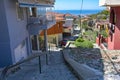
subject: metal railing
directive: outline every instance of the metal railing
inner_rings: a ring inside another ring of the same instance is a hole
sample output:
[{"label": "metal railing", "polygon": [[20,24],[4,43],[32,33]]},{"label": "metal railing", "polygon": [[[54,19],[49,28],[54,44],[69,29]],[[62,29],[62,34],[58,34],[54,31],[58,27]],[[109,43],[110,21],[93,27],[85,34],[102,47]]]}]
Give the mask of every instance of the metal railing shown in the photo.
[{"label": "metal railing", "polygon": [[28,19],[28,23],[31,24],[38,24],[42,25],[46,23],[46,21],[45,17],[29,17]]},{"label": "metal railing", "polygon": [[47,21],[54,21],[55,20],[55,16],[53,15],[49,15],[46,17]]},{"label": "metal railing", "polygon": [[48,63],[47,59],[48,61],[47,57],[48,59],[47,53],[49,52],[45,52],[43,53],[39,53],[33,54],[26,59],[22,60],[23,61],[18,62],[15,64],[5,67],[2,71],[1,75],[0,76],[0,80],[6,80],[6,76],[8,71],[13,68],[17,66],[19,66],[24,63],[28,61],[32,60],[38,57],[40,59],[38,60],[39,66],[39,71],[41,74],[41,61],[40,56],[45,55],[46,55],[46,64],[48,64]]},{"label": "metal railing", "polygon": [[29,17],[28,19],[28,23],[31,24],[38,24],[42,25],[47,24],[47,22],[55,21],[55,17],[51,15],[52,16],[48,16],[44,17],[46,16],[38,17]]}]

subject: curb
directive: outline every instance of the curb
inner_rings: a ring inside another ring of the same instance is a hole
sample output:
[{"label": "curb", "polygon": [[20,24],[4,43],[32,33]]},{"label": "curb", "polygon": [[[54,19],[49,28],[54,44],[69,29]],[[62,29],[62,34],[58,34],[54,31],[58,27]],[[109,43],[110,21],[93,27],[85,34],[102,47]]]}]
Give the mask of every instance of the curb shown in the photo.
[{"label": "curb", "polygon": [[67,54],[71,51],[69,49],[65,49],[64,51],[63,49],[63,55],[65,60],[71,67],[74,71],[77,76],[80,80],[103,80],[102,77],[103,79],[102,73],[95,70],[96,69],[91,68],[88,66],[84,64],[81,64],[77,62],[70,58],[69,54]]}]

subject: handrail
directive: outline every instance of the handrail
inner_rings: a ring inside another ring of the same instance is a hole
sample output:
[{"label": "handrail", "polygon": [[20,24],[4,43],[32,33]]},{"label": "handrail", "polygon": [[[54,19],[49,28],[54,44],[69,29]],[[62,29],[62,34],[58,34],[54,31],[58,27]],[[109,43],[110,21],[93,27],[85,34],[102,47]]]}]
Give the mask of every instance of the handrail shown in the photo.
[{"label": "handrail", "polygon": [[[43,55],[47,54],[47,52],[44,52],[44,53],[36,53],[36,54],[33,54],[26,59],[24,59],[25,60],[20,61],[15,64],[6,67],[2,71],[1,75],[0,75],[0,80],[5,80],[5,77],[9,69],[13,68],[13,67],[15,67],[21,64],[26,62],[32,60],[36,58],[39,57],[39,59],[40,59],[40,56]],[[40,60],[39,60],[39,63],[40,63]],[[40,65],[42,65],[40,64]],[[40,66],[39,67],[40,68]],[[40,72],[41,73],[41,71]],[[41,69],[40,69],[41,70]]]},{"label": "handrail", "polygon": [[119,77],[120,76],[119,72],[116,67],[115,64],[110,57],[106,51],[107,50],[103,50],[103,51],[109,60],[113,67],[117,73],[118,75],[119,73]]}]

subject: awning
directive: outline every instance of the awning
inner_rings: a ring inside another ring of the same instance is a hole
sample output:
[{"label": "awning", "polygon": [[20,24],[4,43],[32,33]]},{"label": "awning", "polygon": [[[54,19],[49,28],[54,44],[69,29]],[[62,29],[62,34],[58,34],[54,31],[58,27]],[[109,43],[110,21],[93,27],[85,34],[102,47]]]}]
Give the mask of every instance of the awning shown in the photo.
[{"label": "awning", "polygon": [[22,7],[54,7],[53,4],[49,4],[44,2],[40,2],[36,0],[18,0],[18,2],[21,8]]}]

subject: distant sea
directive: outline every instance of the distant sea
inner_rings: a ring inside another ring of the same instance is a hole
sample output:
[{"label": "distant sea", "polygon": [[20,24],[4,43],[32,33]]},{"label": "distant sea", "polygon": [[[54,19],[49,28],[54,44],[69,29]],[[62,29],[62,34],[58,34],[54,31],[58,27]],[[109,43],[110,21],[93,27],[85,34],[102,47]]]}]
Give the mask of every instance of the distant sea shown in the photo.
[{"label": "distant sea", "polygon": [[81,13],[83,14],[81,15],[86,15],[95,14],[102,11],[103,10],[82,10],[82,13],[81,11],[79,10],[54,10],[54,12],[63,13],[64,14],[69,13],[75,15],[80,15]]}]

